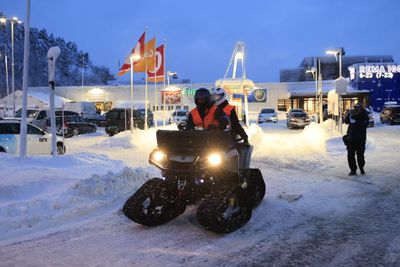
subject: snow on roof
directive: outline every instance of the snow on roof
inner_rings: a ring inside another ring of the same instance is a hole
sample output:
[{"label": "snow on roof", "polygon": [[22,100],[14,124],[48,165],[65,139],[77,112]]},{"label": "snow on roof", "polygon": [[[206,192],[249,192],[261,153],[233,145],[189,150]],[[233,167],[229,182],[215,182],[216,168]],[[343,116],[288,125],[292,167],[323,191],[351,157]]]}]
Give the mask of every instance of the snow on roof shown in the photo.
[{"label": "snow on roof", "polygon": [[[44,103],[45,105],[49,106],[50,102],[50,94],[45,92],[35,91],[32,92],[28,91],[28,95],[37,99]],[[70,102],[70,100],[66,98],[56,95],[55,96],[55,107],[61,108],[65,102]]]}]

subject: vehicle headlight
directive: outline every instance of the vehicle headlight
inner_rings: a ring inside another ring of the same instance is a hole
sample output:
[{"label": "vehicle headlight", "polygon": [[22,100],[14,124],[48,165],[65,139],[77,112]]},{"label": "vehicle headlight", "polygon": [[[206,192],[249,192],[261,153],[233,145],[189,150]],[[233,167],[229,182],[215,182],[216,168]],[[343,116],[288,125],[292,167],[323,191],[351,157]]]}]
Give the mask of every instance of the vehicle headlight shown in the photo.
[{"label": "vehicle headlight", "polygon": [[163,154],[163,152],[159,150],[155,150],[151,155],[151,157],[154,161],[159,162],[159,163],[163,161],[163,160],[166,156],[164,152]]},{"label": "vehicle headlight", "polygon": [[215,153],[208,155],[207,158],[208,163],[212,166],[216,166],[220,164],[221,164],[222,160],[222,159],[221,155],[217,153]]}]

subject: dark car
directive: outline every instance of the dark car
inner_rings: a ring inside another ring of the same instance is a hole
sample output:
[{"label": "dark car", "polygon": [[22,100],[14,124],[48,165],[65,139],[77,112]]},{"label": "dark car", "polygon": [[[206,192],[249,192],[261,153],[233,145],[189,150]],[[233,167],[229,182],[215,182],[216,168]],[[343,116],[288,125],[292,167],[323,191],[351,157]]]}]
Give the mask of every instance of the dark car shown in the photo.
[{"label": "dark car", "polygon": [[400,124],[400,105],[387,105],[389,106],[385,106],[380,114],[380,119],[381,123],[386,123],[391,125],[396,124]]},{"label": "dark car", "polygon": [[[120,132],[130,129],[130,125],[131,109],[119,108],[114,108],[107,113],[106,120],[106,126],[105,130],[108,135],[112,136]],[[145,113],[145,109],[133,109],[133,125],[135,128],[144,129]],[[153,125],[153,116],[152,112],[148,109],[148,118],[147,122],[149,126]]]},{"label": "dark car", "polygon": [[310,120],[308,115],[304,110],[298,109],[292,109],[287,115],[287,126],[289,129],[298,128],[303,128],[308,125],[309,125],[311,121]]},{"label": "dark car", "polygon": [[107,120],[106,116],[95,113],[96,114],[91,114],[91,115],[86,117],[85,120],[89,122],[93,123],[100,127],[105,127],[106,125],[106,120]]},{"label": "dark car", "polygon": [[[81,116],[77,115],[69,116],[64,115],[64,137],[68,138],[74,136],[81,134],[85,134],[97,132],[97,128],[96,124],[91,123],[87,121]],[[57,135],[62,136],[62,125],[63,127],[62,120],[62,116],[56,116]],[[48,126],[49,128],[49,124],[48,122]]]}]

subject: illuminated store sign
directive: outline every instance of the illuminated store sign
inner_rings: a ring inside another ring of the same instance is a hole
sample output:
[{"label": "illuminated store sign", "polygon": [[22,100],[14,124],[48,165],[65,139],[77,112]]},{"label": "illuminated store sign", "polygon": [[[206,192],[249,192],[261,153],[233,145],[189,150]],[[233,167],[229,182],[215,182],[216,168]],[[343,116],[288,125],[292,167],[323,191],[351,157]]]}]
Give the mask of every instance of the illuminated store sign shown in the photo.
[{"label": "illuminated store sign", "polygon": [[400,73],[400,65],[360,65],[356,67],[349,67],[350,75],[350,79],[352,80],[356,78],[356,72],[358,76],[358,78],[374,78],[378,79],[383,78],[392,79],[394,75],[394,73]]}]

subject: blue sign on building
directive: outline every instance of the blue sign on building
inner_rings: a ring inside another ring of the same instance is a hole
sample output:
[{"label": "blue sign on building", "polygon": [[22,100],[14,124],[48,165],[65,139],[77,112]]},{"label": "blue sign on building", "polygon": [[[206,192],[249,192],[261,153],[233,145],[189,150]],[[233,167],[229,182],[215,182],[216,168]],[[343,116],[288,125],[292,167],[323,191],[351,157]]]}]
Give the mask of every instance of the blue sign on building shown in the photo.
[{"label": "blue sign on building", "polygon": [[[247,98],[249,103],[260,102],[266,102],[267,98],[267,90],[265,89],[254,89],[254,90],[249,92],[248,94],[248,98]],[[244,100],[244,95],[242,94],[238,94],[234,93],[233,96],[233,98],[238,98],[242,99],[243,102]]]},{"label": "blue sign on building", "polygon": [[373,110],[378,112],[382,110],[385,102],[391,101],[395,101],[400,105],[400,66],[392,63],[370,63],[366,64],[355,64],[349,67],[351,84],[355,90],[367,90],[370,92],[369,99],[369,104]]}]

